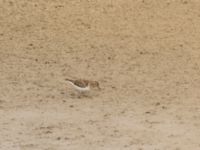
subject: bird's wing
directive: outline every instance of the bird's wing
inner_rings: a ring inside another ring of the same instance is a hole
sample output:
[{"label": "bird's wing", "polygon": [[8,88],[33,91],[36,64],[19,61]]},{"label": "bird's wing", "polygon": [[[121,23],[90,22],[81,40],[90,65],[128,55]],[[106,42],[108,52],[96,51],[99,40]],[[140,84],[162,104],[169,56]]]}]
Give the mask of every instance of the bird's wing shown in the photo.
[{"label": "bird's wing", "polygon": [[82,88],[89,86],[88,85],[88,81],[86,80],[75,80],[73,83],[77,86],[81,87]]}]

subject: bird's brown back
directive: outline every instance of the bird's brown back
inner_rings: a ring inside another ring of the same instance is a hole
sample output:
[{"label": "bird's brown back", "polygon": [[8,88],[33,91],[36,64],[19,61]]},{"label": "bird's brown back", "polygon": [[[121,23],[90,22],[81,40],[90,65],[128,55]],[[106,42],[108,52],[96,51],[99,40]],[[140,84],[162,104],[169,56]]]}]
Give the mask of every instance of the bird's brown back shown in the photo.
[{"label": "bird's brown back", "polygon": [[74,82],[73,83],[78,86],[83,88],[87,86],[88,86],[89,82],[86,80],[74,80]]},{"label": "bird's brown back", "polygon": [[90,85],[90,86],[94,87],[98,87],[99,89],[99,83],[96,81],[91,81],[82,79],[74,80],[68,79],[64,79],[71,82],[75,84],[74,85],[78,86],[83,88]]}]

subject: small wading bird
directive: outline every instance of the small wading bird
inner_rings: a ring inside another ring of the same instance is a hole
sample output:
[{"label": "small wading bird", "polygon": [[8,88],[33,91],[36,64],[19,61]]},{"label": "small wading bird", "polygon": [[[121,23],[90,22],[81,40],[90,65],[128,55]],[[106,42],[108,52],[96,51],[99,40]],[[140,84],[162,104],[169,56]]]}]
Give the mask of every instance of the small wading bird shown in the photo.
[{"label": "small wading bird", "polygon": [[74,89],[76,89],[78,92],[83,93],[84,93],[93,89],[99,89],[100,91],[100,87],[98,82],[97,81],[93,81],[81,79],[75,80],[69,79],[65,79],[65,81],[66,81],[72,85]]}]

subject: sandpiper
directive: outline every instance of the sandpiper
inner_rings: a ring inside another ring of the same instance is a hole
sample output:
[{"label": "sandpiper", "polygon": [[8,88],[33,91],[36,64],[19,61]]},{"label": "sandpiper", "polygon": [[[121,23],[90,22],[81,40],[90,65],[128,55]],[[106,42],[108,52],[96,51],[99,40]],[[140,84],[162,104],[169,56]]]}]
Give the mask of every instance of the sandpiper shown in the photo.
[{"label": "sandpiper", "polygon": [[100,89],[99,83],[97,81],[93,81],[81,79],[74,80],[70,79],[65,79],[66,81],[72,85],[75,89],[81,93],[89,91],[93,89]]}]

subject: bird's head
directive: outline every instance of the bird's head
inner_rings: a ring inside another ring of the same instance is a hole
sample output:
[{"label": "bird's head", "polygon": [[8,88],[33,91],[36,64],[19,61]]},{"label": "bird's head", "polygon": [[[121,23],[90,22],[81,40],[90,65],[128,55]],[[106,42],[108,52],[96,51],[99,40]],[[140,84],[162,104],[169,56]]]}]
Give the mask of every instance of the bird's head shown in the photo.
[{"label": "bird's head", "polygon": [[101,89],[98,82],[96,81],[91,81],[90,84],[91,87],[94,88]]}]

